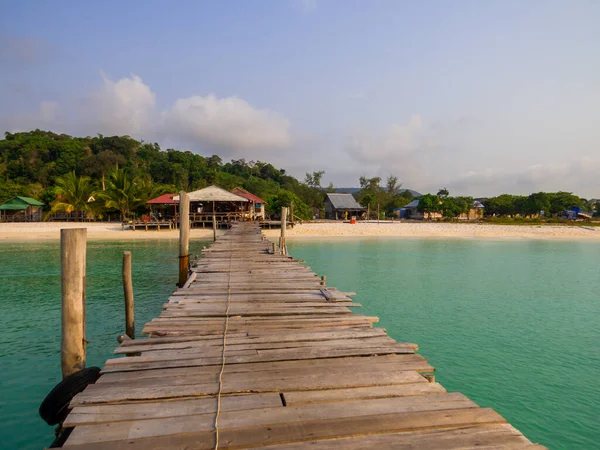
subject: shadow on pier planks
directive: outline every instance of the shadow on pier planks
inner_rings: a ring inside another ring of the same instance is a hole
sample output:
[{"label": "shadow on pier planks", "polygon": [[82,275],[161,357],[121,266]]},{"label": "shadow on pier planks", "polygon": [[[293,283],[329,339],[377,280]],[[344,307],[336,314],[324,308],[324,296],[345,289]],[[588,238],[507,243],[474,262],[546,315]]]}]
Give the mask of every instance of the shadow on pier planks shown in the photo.
[{"label": "shadow on pier planks", "polygon": [[[217,399],[220,389],[219,448],[279,448],[356,449],[376,447],[444,449],[486,448],[539,449],[491,409],[481,408],[460,393],[449,393],[430,376],[421,375],[434,370],[421,355],[415,354],[416,344],[396,342],[381,329],[371,326],[378,319],[352,313],[351,294],[324,287],[316,275],[287,256],[270,253],[273,248],[255,224],[238,223],[204,252],[187,284],[170,297],[159,317],[147,323],[144,329],[149,339],[125,341],[114,353],[128,356],[107,360],[100,380],[75,397],[65,427],[75,427],[65,446],[75,449],[127,449],[214,448]],[[224,348],[224,330],[227,323],[226,343]]]}]

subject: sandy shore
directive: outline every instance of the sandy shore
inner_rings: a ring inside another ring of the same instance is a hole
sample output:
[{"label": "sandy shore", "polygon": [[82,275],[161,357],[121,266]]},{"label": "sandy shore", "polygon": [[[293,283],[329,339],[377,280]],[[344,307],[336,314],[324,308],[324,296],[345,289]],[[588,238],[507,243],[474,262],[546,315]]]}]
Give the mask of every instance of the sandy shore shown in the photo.
[{"label": "sandy shore", "polygon": [[[299,225],[287,232],[287,239],[321,238],[380,237],[427,238],[465,238],[512,239],[516,238],[527,239],[573,239],[600,240],[600,228],[569,226],[522,226],[452,223],[360,223],[353,225],[346,223],[311,223]],[[120,224],[110,223],[70,223],[43,222],[39,223],[0,223],[0,241],[59,240],[61,228],[76,228],[85,227],[88,231],[88,240],[125,240],[178,239],[178,231],[143,231],[121,230]],[[192,229],[191,238],[212,238],[212,230]],[[272,239],[279,236],[280,230],[265,230],[265,234]]]}]

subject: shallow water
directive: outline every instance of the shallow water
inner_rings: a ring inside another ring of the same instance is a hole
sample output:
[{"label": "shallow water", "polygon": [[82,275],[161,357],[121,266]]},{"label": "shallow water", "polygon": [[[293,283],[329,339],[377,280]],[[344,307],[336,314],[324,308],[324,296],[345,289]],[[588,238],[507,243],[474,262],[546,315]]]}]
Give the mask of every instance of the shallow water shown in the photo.
[{"label": "shallow water", "polygon": [[380,317],[380,324],[396,340],[418,342],[420,351],[437,370],[436,379],[450,391],[461,391],[482,407],[492,407],[533,441],[558,449],[596,449],[600,440],[600,274],[598,268],[599,243],[536,241],[442,240],[396,239],[395,238],[289,243],[289,250],[297,258],[305,259],[314,272],[327,275],[327,284],[358,293],[355,299],[363,305],[362,313]]},{"label": "shallow water", "polygon": [[[0,341],[0,365],[2,372],[0,379],[0,448],[15,449],[38,449],[50,444],[53,438],[53,429],[39,418],[37,410],[44,397],[61,378],[60,363],[60,256],[58,243],[2,243],[0,247],[1,298],[2,312],[0,319],[2,334]],[[121,269],[122,251],[132,250],[132,270],[135,304],[136,334],[140,335],[143,324],[159,314],[163,304],[176,287],[178,267],[178,243],[174,241],[158,241],[130,242],[87,242],[87,299],[86,303],[87,327],[87,366],[102,366],[117,345],[116,337],[124,332],[124,308]],[[203,243],[195,242],[190,246],[190,253],[198,252]]]},{"label": "shallow water", "polygon": [[[396,340],[418,342],[421,352],[438,370],[436,377],[449,391],[461,391],[482,406],[494,408],[531,439],[553,448],[595,448],[600,439],[600,333],[597,326],[600,316],[598,258],[600,243],[531,241],[444,240],[375,238],[289,242],[289,251],[327,279],[329,285],[356,292],[364,314],[380,316],[382,325]],[[60,378],[60,268],[58,243],[1,244],[0,251],[0,272],[2,276],[2,302],[0,350],[0,447],[37,449],[52,442],[52,429],[36,415],[40,402]],[[88,341],[88,365],[102,365],[116,346],[115,336],[123,333],[123,306],[120,265],[122,250],[132,250],[137,333],[145,322],[158,315],[162,305],[174,288],[177,276],[177,243],[173,241],[88,243],[87,337]],[[199,252],[203,242],[192,242],[191,253]]]}]

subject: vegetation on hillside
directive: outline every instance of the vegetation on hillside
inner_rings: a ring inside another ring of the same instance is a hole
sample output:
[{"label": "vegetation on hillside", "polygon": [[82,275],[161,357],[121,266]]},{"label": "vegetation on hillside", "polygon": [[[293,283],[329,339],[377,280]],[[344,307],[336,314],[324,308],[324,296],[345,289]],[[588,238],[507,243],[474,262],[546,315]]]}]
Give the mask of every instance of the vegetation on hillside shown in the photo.
[{"label": "vegetation on hillside", "polygon": [[[520,196],[505,194],[485,199],[481,202],[484,206],[484,216],[488,218],[508,218],[512,219],[519,218],[537,218],[541,216],[554,219],[562,217],[564,211],[577,207],[589,213],[597,215],[600,211],[600,202],[596,200],[588,200],[567,192],[556,192],[552,193],[538,192],[525,196]],[[439,213],[445,218],[451,219],[463,214],[467,214],[474,202],[473,197],[451,197],[445,188],[438,191],[437,195],[427,194],[419,198],[418,210],[430,217],[432,213]]]},{"label": "vegetation on hillside", "polygon": [[191,152],[172,149],[162,150],[159,145],[141,142],[126,136],[101,136],[80,138],[46,131],[36,130],[22,133],[5,133],[5,140],[0,140],[0,203],[18,195],[30,196],[43,202],[54,212],[80,212],[92,217],[103,218],[108,211],[118,211],[123,219],[133,212],[141,213],[145,211],[145,201],[162,193],[195,190],[214,184],[229,190],[239,186],[268,201],[267,211],[276,215],[282,206],[289,206],[289,202],[294,201],[294,212],[297,217],[307,219],[319,214],[323,207],[324,194],[319,184],[324,171],[308,174],[306,182],[302,183],[269,163],[258,161],[233,160],[225,163],[216,155],[206,157]]},{"label": "vegetation on hillside", "polygon": [[381,186],[381,177],[366,178],[365,176],[359,177],[360,189],[356,196],[357,200],[363,207],[368,208],[373,212],[378,206],[381,214],[387,216],[391,216],[395,208],[403,207],[413,199],[411,192],[402,188],[402,184],[398,182],[398,178],[394,175],[387,177],[385,187]]},{"label": "vegetation on hillside", "polygon": [[[326,192],[334,192],[333,184],[325,188],[320,185],[325,171],[307,173],[303,183],[267,162],[240,159],[224,162],[218,155],[202,156],[191,152],[172,149],[162,150],[159,145],[135,140],[128,136],[73,137],[48,131],[36,130],[22,133],[5,133],[5,139],[0,141],[0,204],[18,195],[33,197],[44,203],[49,212],[79,213],[92,218],[106,218],[107,213],[114,212],[127,219],[132,213],[144,214],[146,201],[163,193],[174,193],[180,190],[192,191],[214,184],[228,190],[240,186],[267,201],[267,212],[276,217],[283,206],[289,206],[293,201],[295,217],[302,219],[323,216]],[[600,204],[566,192],[547,193],[539,192],[528,196],[502,195],[483,200],[486,216],[499,217],[534,217],[544,210],[546,217],[559,217],[564,210],[577,206],[589,212],[600,211]],[[397,177],[392,175],[387,178],[383,187],[381,177],[368,178],[362,175],[359,179],[360,189],[355,195],[358,202],[374,214],[378,207],[382,216],[391,216],[395,208],[403,207],[413,199],[412,192],[403,188]],[[435,195],[429,194],[420,197],[419,210],[425,213],[440,212],[445,218],[454,218],[468,211],[473,203],[472,197],[451,197],[445,188]]]}]

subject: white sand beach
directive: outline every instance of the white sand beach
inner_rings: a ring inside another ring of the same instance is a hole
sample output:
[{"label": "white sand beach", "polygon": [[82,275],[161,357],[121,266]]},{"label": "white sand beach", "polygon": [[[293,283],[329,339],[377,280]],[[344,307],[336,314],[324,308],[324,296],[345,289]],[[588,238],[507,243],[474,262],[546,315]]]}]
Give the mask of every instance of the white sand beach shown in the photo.
[{"label": "white sand beach", "polygon": [[[550,225],[538,226],[477,224],[473,223],[450,223],[404,222],[360,223],[354,224],[334,222],[324,223],[305,223],[288,230],[286,235],[288,239],[326,238],[377,237],[432,238],[545,239],[569,239],[600,240],[600,228],[580,226],[554,226]],[[166,231],[122,230],[119,223],[79,223],[38,222],[34,223],[0,223],[0,241],[59,240],[61,228],[87,228],[89,240],[133,240],[178,239],[178,230]],[[192,229],[190,238],[212,238],[212,229]],[[275,238],[281,232],[277,229],[263,231],[270,238]]]}]

